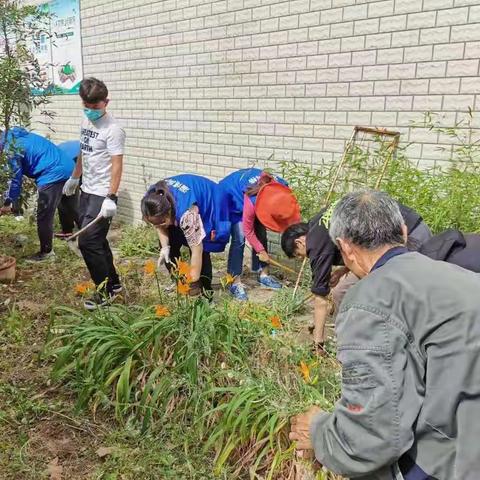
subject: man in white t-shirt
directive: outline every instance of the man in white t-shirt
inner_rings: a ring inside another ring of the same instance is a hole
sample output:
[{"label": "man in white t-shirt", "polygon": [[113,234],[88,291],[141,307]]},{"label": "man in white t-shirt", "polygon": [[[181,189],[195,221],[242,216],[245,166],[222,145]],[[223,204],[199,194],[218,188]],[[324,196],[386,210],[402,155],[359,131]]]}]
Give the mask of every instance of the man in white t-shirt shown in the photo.
[{"label": "man in white t-shirt", "polygon": [[75,194],[81,175],[82,180],[79,210],[81,227],[85,226],[99,216],[104,217],[79,237],[79,247],[97,289],[93,297],[85,302],[85,308],[91,310],[107,304],[113,295],[120,292],[122,288],[119,278],[114,266],[112,253],[107,238],[111,221],[117,210],[117,195],[122,175],[125,133],[113,116],[106,112],[108,102],[108,89],[102,81],[94,78],[87,78],[81,81],[79,94],[83,102],[85,118],[82,122],[80,143],[81,153],[71,177],[65,184],[63,192],[66,196]]}]

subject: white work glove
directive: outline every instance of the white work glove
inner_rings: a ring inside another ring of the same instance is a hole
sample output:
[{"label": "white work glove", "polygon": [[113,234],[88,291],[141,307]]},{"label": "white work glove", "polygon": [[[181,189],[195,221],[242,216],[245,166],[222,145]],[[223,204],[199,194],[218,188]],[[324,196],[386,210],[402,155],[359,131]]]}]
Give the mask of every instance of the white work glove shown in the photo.
[{"label": "white work glove", "polygon": [[170,252],[170,246],[166,246],[161,248],[159,258],[157,264],[157,266],[159,269],[161,265],[170,263],[170,256],[169,258]]},{"label": "white work glove", "polygon": [[79,185],[80,179],[78,178],[69,178],[66,182],[63,187],[62,193],[67,196],[71,196],[74,195]]},{"label": "white work glove", "polygon": [[115,202],[111,199],[109,198],[105,198],[102,204],[100,212],[100,215],[104,217],[105,218],[111,218],[116,215],[117,210],[117,206]]}]

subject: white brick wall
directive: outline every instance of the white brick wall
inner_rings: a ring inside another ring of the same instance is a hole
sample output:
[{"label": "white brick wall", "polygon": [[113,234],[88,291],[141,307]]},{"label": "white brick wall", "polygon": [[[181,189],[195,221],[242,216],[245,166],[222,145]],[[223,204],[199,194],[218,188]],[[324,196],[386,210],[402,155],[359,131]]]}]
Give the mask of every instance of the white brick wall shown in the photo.
[{"label": "white brick wall", "polygon": [[[437,149],[437,136],[409,128],[411,122],[419,119],[424,110],[444,111],[446,124],[453,124],[463,116],[462,112],[479,104],[480,0],[288,0],[116,0],[81,0],[84,73],[104,79],[111,92],[111,110],[124,125],[128,135],[125,173],[121,193],[122,213],[138,220],[138,203],[147,183],[168,175],[186,171],[219,178],[232,170],[255,163],[262,165],[273,152],[277,160],[290,159],[312,163],[338,158],[355,124],[400,128],[404,142],[417,142],[409,148],[409,155],[427,165],[447,157]],[[52,124],[56,141],[77,137],[82,107],[77,97],[53,97],[52,108],[58,113]]]}]

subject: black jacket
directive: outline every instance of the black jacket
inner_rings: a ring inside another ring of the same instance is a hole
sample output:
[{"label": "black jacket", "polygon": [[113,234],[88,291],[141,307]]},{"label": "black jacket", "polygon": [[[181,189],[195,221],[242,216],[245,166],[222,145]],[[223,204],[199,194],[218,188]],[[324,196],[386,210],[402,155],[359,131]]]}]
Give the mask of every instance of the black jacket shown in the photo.
[{"label": "black jacket", "polygon": [[[306,245],[307,255],[309,259],[312,273],[312,284],[311,289],[312,293],[321,296],[326,296],[330,292],[330,288],[329,284],[333,266],[338,266],[343,265],[342,257],[338,248],[330,238],[328,230],[329,226],[329,219],[322,219],[326,212],[332,208],[325,208],[309,221],[309,229],[306,236]],[[422,221],[422,217],[414,210],[399,203],[400,210],[405,222],[408,232],[412,232]]]},{"label": "black jacket", "polygon": [[480,234],[464,234],[458,230],[450,229],[442,233],[434,236],[420,247],[419,252],[435,260],[440,260],[457,265],[474,272],[480,273]]}]

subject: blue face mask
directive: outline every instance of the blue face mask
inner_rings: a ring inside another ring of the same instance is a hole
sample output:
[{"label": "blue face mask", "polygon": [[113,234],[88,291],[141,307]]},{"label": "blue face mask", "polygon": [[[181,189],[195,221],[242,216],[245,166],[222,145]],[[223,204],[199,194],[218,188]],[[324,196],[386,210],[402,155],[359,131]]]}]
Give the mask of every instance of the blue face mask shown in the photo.
[{"label": "blue face mask", "polygon": [[94,109],[84,108],[84,113],[87,118],[91,121],[94,122],[100,119],[105,113],[106,112],[102,109]]}]

